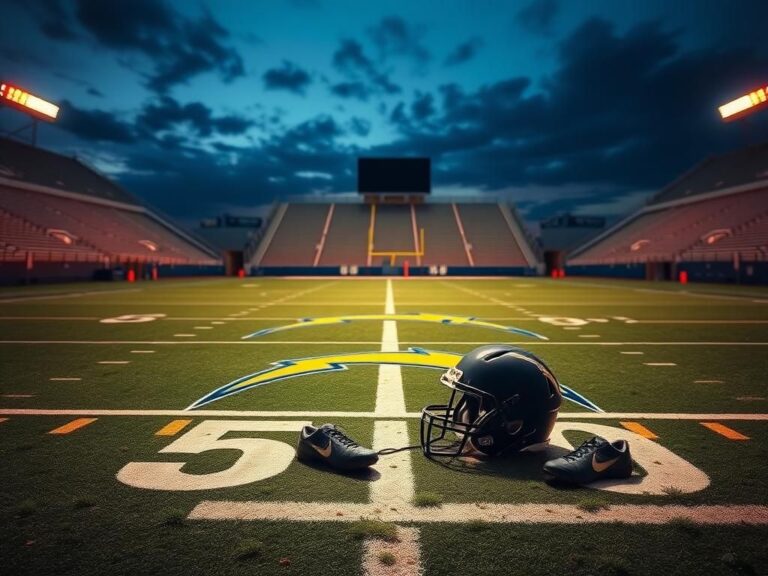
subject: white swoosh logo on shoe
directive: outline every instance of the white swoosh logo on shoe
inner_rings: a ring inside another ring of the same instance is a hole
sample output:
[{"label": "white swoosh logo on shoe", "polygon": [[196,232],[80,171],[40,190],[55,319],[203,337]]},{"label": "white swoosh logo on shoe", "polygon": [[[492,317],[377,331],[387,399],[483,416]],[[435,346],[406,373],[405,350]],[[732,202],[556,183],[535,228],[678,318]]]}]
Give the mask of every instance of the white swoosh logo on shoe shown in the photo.
[{"label": "white swoosh logo on shoe", "polygon": [[325,448],[321,448],[317,446],[310,442],[310,444],[321,456],[325,458],[329,458],[332,452],[332,444],[330,441]]},{"label": "white swoosh logo on shoe", "polygon": [[592,467],[595,472],[599,473],[604,471],[615,463],[619,458],[619,457],[614,458],[610,460],[603,462],[599,462],[597,459],[597,455],[593,453],[592,463]]}]

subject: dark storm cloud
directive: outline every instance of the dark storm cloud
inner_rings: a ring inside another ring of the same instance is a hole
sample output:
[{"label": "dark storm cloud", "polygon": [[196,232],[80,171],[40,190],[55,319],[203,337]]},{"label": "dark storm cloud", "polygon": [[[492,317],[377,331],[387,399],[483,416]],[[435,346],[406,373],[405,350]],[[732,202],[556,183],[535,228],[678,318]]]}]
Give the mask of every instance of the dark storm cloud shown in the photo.
[{"label": "dark storm cloud", "polygon": [[57,126],[75,135],[84,140],[96,142],[112,142],[124,144],[129,144],[136,141],[133,126],[115,117],[113,113],[101,110],[86,110],[78,108],[65,99],[60,106],[60,112],[57,122]]},{"label": "dark storm cloud", "polygon": [[262,77],[265,88],[273,90],[285,90],[296,94],[303,95],[312,81],[308,72],[289,61],[283,61],[281,66],[267,70]]},{"label": "dark storm cloud", "polygon": [[456,46],[456,47],[446,58],[444,62],[445,66],[453,66],[461,64],[473,59],[484,44],[483,40],[478,37],[474,37]]},{"label": "dark storm cloud", "polygon": [[360,137],[366,137],[370,132],[371,128],[371,124],[367,119],[356,117],[351,118],[347,124],[347,130],[351,133]]},{"label": "dark storm cloud", "polygon": [[417,92],[415,99],[411,106],[412,115],[416,120],[421,121],[425,120],[433,116],[435,112],[434,99],[432,95],[428,93],[423,93]]},{"label": "dark storm cloud", "polygon": [[[356,149],[340,144],[339,140],[349,133],[332,116],[320,115],[290,128],[267,137],[257,146],[239,148],[223,144],[214,144],[215,154],[201,148],[164,146],[156,141],[143,140],[139,146],[127,155],[126,161],[129,171],[118,177],[121,183],[161,209],[183,217],[196,217],[213,214],[225,210],[249,207],[283,196],[310,192],[320,186],[330,191],[352,190],[354,185],[354,160]],[[315,179],[298,176],[300,172],[329,174],[331,179]],[[358,125],[348,127],[351,132],[367,130],[366,121],[359,119]]]},{"label": "dark storm cloud", "polygon": [[395,94],[401,91],[400,87],[391,81],[388,74],[380,70],[377,65],[366,55],[362,45],[354,39],[344,39],[333,55],[332,60],[333,65],[339,72],[347,77],[349,81],[336,84],[331,89],[334,94],[344,97],[357,98],[363,100],[373,93]]},{"label": "dark storm cloud", "polygon": [[369,30],[369,35],[379,52],[381,58],[385,59],[394,56],[399,56],[411,59],[418,65],[424,65],[431,59],[431,55],[422,42],[422,31],[410,25],[402,18],[395,16],[391,16],[382,19],[378,24]]},{"label": "dark storm cloud", "polygon": [[[418,154],[433,156],[436,182],[443,185],[463,185],[493,190],[513,186],[601,185],[605,197],[630,190],[659,188],[709,154],[743,145],[740,134],[718,120],[716,107],[728,93],[739,93],[739,86],[749,85],[750,72],[766,68],[768,62],[753,52],[728,53],[713,51],[679,54],[675,35],[664,30],[658,22],[639,25],[620,35],[605,21],[591,19],[560,44],[558,69],[543,85],[543,92],[532,92],[529,78],[511,78],[468,92],[453,83],[440,88],[441,108],[428,123],[419,122],[427,109],[425,94],[415,100],[410,108],[400,103],[389,116],[403,136],[393,143],[375,148],[381,155]],[[756,120],[764,131],[768,126],[768,119]]]},{"label": "dark storm cloud", "polygon": [[137,125],[150,135],[155,133],[174,129],[180,125],[189,126],[197,135],[206,137],[216,133],[224,135],[235,135],[244,133],[251,127],[252,121],[239,116],[214,116],[210,108],[199,102],[194,102],[182,105],[171,97],[163,96],[156,103],[146,106],[137,119]]},{"label": "dark storm cloud", "polygon": [[559,9],[559,5],[557,0],[535,0],[523,8],[516,14],[515,19],[522,27],[530,32],[537,34],[547,34],[551,32],[552,25]]},{"label": "dark storm cloud", "polygon": [[79,0],[75,13],[81,26],[101,45],[117,51],[142,54],[153,63],[154,69],[147,77],[147,84],[151,89],[161,93],[178,84],[185,83],[195,76],[205,72],[216,72],[225,83],[244,75],[242,58],[236,50],[229,45],[230,34],[206,11],[196,19],[186,17],[161,0],[133,0],[129,2],[105,2],[101,0]]},{"label": "dark storm cloud", "polygon": [[365,83],[358,81],[351,82],[342,82],[332,85],[330,89],[333,94],[342,98],[348,98],[357,99],[363,101],[367,100],[371,96],[372,91]]},{"label": "dark storm cloud", "polygon": [[58,0],[46,0],[44,1],[33,1],[26,3],[27,7],[35,14],[38,19],[40,30],[46,37],[57,40],[74,40],[79,36],[70,11],[66,9],[64,3]]}]

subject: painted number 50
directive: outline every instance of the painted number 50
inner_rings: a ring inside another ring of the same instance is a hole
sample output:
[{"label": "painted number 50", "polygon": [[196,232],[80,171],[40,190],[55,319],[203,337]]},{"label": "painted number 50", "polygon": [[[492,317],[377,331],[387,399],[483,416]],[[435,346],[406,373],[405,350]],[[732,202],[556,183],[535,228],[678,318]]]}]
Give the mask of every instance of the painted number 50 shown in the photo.
[{"label": "painted number 50", "polygon": [[245,437],[239,438],[221,439],[229,432],[239,431],[258,432],[297,432],[311,422],[295,421],[274,421],[211,420],[203,422],[161,450],[160,453],[197,454],[211,450],[228,449],[240,450],[241,455],[229,469],[209,474],[188,474],[181,470],[187,462],[130,462],[117,473],[117,479],[125,484],[139,488],[158,490],[186,491],[212,489],[243,485],[272,477],[287,469],[294,457],[295,450],[286,443],[270,439]]}]

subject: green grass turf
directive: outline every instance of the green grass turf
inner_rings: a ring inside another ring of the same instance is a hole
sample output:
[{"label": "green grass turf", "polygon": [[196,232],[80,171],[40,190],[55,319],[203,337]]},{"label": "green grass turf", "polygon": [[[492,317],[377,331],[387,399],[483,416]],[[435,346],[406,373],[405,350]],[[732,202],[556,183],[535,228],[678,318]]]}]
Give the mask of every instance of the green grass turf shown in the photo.
[{"label": "green grass turf", "polygon": [[[15,574],[199,574],[359,574],[362,551],[350,525],[329,523],[213,522],[185,520],[188,513],[203,499],[279,501],[367,502],[370,480],[364,476],[342,476],[294,462],[279,476],[243,486],[198,492],[149,491],[122,485],[114,476],[129,461],[186,461],[185,473],[204,474],[228,468],[239,455],[230,449],[195,454],[158,454],[159,450],[210,416],[192,413],[193,423],[173,439],[153,434],[175,417],[105,417],[68,436],[45,434],[75,416],[12,416],[0,425],[0,517],[2,566]],[[298,280],[252,278],[32,287],[0,289],[0,408],[180,409],[229,381],[286,359],[380,349],[381,321],[300,328],[242,342],[241,337],[258,329],[289,324],[299,318],[383,313],[386,281]],[[463,353],[485,342],[514,342],[539,354],[564,382],[611,412],[768,413],[768,346],[746,346],[768,341],[768,314],[768,289],[599,280],[510,278],[473,280],[411,280],[393,282],[396,312],[426,312],[468,316],[538,332],[551,339],[543,344],[518,335],[476,328],[399,321],[397,327],[400,345]],[[766,528],[702,527],[681,522],[664,526],[496,526],[477,523],[422,526],[422,551],[426,574],[618,574],[765,574]],[[411,453],[417,494],[430,494],[446,503],[475,501],[593,505],[629,503],[768,504],[768,444],[765,421],[724,422],[751,439],[734,443],[705,429],[696,421],[652,420],[642,422],[660,436],[659,442],[706,472],[712,483],[703,492],[680,496],[627,496],[590,490],[555,488],[540,482],[541,456],[508,458],[470,470],[444,467]],[[281,381],[212,403],[205,409],[365,412],[374,410],[378,367],[354,366],[348,370]],[[411,412],[448,397],[436,370],[402,368],[406,407]],[[365,445],[373,441],[373,419],[333,418]],[[608,319],[570,330],[541,321],[536,315]],[[167,316],[142,324],[103,324],[99,319],[150,312]],[[237,432],[227,437],[250,435],[295,444],[295,432]],[[410,420],[410,441],[418,438],[418,420]],[[129,365],[102,365],[99,360],[130,360]],[[82,377],[78,382],[51,382],[52,377]],[[649,367],[644,362],[673,362],[677,366]],[[583,432],[565,434],[575,444],[583,439]],[[566,402],[563,412],[584,410]],[[154,354],[133,354],[130,350],[154,350]],[[329,418],[306,417],[318,425]],[[629,325],[614,315],[639,321]],[[618,427],[614,419],[598,423]],[[197,333],[189,339],[174,334]]]}]

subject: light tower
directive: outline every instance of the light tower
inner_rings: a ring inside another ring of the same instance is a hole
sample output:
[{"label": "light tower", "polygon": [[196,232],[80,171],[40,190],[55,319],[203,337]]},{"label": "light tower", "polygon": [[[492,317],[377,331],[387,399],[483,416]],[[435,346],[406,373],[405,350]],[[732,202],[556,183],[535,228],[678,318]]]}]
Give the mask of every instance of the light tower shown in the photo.
[{"label": "light tower", "polygon": [[0,107],[7,107],[14,108],[29,116],[29,121],[11,130],[0,132],[0,134],[36,145],[37,135],[37,125],[40,120],[51,122],[55,121],[58,115],[59,107],[11,83],[0,81]]}]

